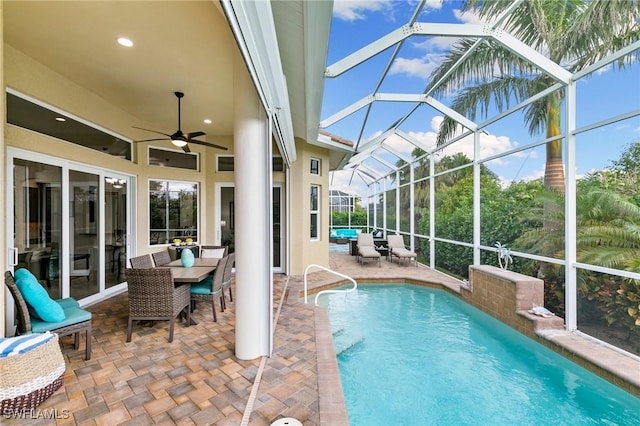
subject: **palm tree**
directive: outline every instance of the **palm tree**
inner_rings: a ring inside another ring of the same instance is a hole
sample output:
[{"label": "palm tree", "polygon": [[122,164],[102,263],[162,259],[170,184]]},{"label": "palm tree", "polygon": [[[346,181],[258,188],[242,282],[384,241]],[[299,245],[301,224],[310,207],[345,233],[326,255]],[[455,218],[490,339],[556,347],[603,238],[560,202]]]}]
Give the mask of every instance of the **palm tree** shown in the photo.
[{"label": "palm tree", "polygon": [[[504,28],[520,40],[573,72],[579,71],[640,38],[640,26],[637,21],[640,14],[640,0],[524,0],[511,14],[504,23]],[[492,101],[500,112],[508,108],[511,102],[519,103],[557,83],[550,75],[542,74],[534,65],[492,40],[488,39],[475,48],[473,53],[438,86],[428,88],[434,96],[455,92],[461,87],[468,86],[453,99],[452,108],[474,121],[477,113],[486,114]],[[561,107],[564,91],[558,90],[527,106],[525,112],[525,118],[530,135],[536,135],[546,129],[546,138],[561,135]],[[544,187],[564,194],[564,175],[562,153],[562,138],[547,143]],[[510,6],[513,1],[501,0],[467,0],[463,7],[464,11],[475,10],[481,18],[489,20],[496,18]],[[475,44],[475,40],[463,39],[454,45],[441,64],[431,75],[432,84],[440,81],[467,51]],[[449,140],[458,129],[459,124],[449,117],[445,117],[438,134],[437,143],[442,144]],[[637,51],[614,64],[621,67],[640,57]]]}]

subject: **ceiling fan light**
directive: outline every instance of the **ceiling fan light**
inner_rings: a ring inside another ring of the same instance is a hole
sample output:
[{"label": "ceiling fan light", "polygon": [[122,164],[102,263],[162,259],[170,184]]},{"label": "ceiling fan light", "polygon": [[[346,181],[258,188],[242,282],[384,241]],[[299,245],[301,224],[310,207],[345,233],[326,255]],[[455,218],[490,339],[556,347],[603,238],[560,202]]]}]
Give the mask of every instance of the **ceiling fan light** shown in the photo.
[{"label": "ceiling fan light", "polygon": [[174,139],[172,138],[171,142],[177,147],[183,147],[188,144],[186,140],[178,139]]}]

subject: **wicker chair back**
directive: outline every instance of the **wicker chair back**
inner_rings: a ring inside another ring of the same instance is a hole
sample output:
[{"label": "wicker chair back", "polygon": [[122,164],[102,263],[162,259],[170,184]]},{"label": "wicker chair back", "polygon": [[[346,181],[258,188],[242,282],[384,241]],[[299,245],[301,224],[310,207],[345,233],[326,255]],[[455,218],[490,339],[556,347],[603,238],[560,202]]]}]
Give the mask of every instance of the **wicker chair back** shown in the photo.
[{"label": "wicker chair back", "polygon": [[171,258],[169,252],[166,250],[162,250],[164,251],[156,252],[152,253],[153,259],[156,267],[157,266],[162,266],[167,264],[171,262]]},{"label": "wicker chair back", "polygon": [[147,320],[170,320],[169,337],[169,342],[173,342],[174,319],[184,310],[187,318],[187,327],[190,322],[190,285],[174,286],[171,268],[150,268],[146,269],[127,269],[126,276],[128,285],[129,305],[129,315],[127,331],[127,342],[131,341],[132,321]]},{"label": "wicker chair back", "polygon": [[152,259],[150,255],[146,254],[147,255],[143,255],[131,258],[130,261],[131,267],[135,269],[150,269],[154,267],[154,265]]}]

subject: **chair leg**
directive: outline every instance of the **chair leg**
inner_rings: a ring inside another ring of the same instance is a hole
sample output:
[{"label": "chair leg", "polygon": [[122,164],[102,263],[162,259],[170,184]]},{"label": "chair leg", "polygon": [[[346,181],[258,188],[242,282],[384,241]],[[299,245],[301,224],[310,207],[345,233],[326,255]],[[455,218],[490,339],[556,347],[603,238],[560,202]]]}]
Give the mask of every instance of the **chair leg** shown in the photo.
[{"label": "chair leg", "polygon": [[183,310],[186,311],[186,316],[187,326],[188,328],[191,324],[191,311],[189,306],[188,306]]},{"label": "chair leg", "polygon": [[233,302],[232,290],[230,286],[229,289],[230,301]]},{"label": "chair leg", "polygon": [[217,316],[215,306],[214,300],[213,299],[211,304],[212,306],[213,316],[214,322],[217,322]]},{"label": "chair leg", "polygon": [[128,320],[127,333],[126,342],[130,342],[131,340],[132,324],[132,320],[130,317]]},{"label": "chair leg", "polygon": [[170,320],[169,331],[169,343],[171,343],[173,341],[174,327],[175,318],[171,318]]},{"label": "chair leg", "polygon": [[224,292],[222,292],[220,296],[221,313],[222,312],[224,312],[226,308],[226,299],[224,295]]},{"label": "chair leg", "polygon": [[80,343],[80,332],[76,332],[75,334],[74,332],[74,349],[77,350],[78,350]]},{"label": "chair leg", "polygon": [[86,330],[86,343],[85,356],[85,360],[90,360],[91,356],[91,330],[90,328]]}]

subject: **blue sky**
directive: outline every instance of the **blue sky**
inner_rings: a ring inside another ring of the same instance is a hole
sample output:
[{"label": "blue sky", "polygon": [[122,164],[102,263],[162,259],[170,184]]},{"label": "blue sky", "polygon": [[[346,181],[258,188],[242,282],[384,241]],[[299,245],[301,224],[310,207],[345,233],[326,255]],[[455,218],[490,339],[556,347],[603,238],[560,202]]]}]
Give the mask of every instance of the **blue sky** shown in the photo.
[{"label": "blue sky", "polygon": [[[330,65],[408,22],[416,7],[417,1],[360,0],[350,1],[335,0],[327,64]],[[621,71],[610,66],[580,80],[577,87],[577,128],[624,113],[640,110],[640,66],[635,64]],[[422,93],[429,82],[428,77],[433,69],[439,65],[442,53],[455,42],[455,38],[414,36],[407,39],[391,67],[388,75],[379,89],[380,93]],[[640,117],[636,117],[578,135],[577,140],[577,173],[582,174],[607,167],[631,142],[640,141]],[[392,49],[388,49],[336,78],[326,80],[321,120],[329,117],[358,100],[372,93],[391,56]],[[484,158],[543,139],[544,135],[530,136],[521,112],[517,112],[489,126],[486,134],[481,134],[481,157]],[[506,184],[513,180],[527,180],[542,176],[545,156],[544,146],[519,152],[487,164]],[[429,146],[435,146],[435,137],[443,114],[424,104],[399,129]],[[367,125],[362,133],[362,143],[380,134],[415,104],[377,101],[371,109]],[[428,0],[418,22],[465,23],[482,23],[477,16],[459,13],[459,1]],[[365,108],[324,130],[354,141],[358,140]],[[445,153],[463,152],[472,157],[471,138],[450,146]],[[412,146],[396,136],[389,143],[400,152],[409,152]],[[349,177],[345,172],[334,175],[333,185],[345,190]],[[373,162],[371,166],[382,172],[387,169]],[[448,105],[451,97],[437,100]]]}]

